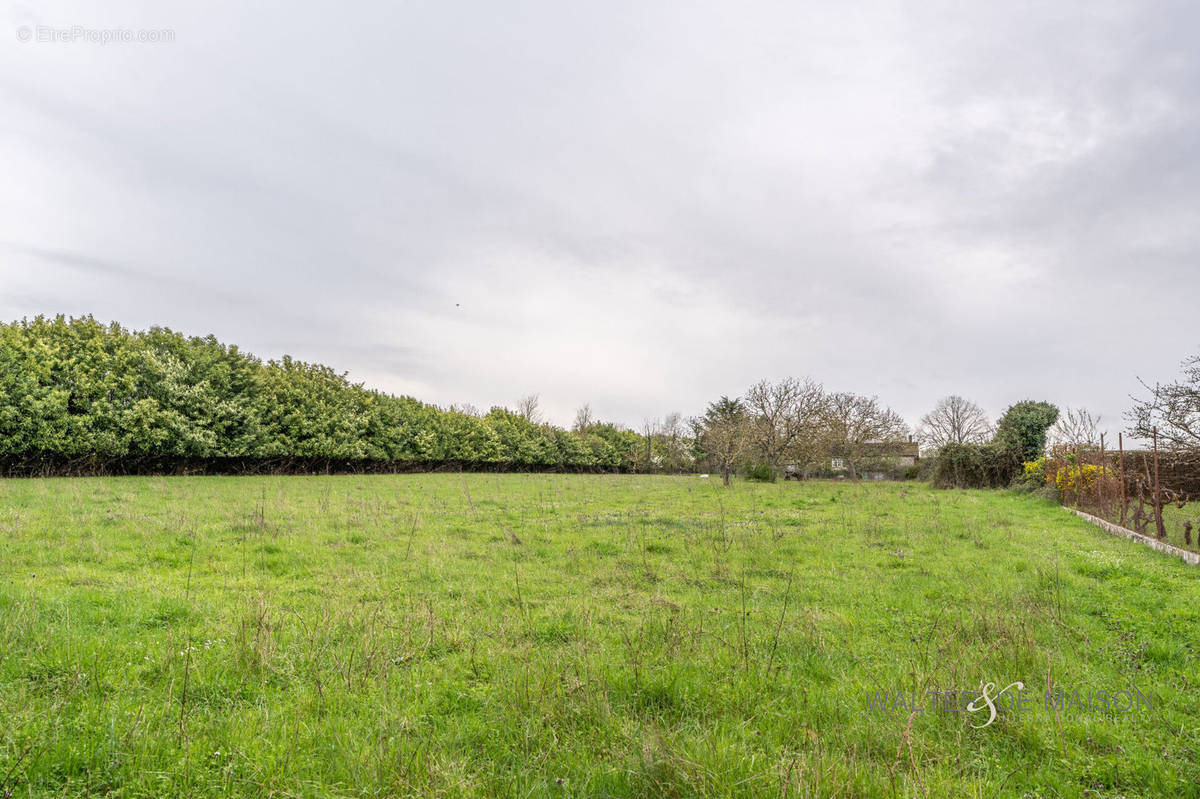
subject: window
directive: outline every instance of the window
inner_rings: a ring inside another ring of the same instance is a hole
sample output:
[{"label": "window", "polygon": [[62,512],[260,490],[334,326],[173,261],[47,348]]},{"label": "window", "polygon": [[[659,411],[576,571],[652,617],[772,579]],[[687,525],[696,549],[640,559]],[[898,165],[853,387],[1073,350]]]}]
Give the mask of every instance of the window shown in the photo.
[{"label": "window", "polygon": [[837,470],[844,469],[844,462],[842,458],[832,458],[832,469]]}]

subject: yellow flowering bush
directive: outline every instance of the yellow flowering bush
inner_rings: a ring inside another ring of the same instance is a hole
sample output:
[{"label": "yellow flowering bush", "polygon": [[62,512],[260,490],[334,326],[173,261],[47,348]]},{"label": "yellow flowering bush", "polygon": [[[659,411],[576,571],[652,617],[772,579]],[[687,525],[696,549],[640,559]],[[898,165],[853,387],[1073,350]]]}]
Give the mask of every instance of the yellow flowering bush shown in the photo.
[{"label": "yellow flowering bush", "polygon": [[1054,484],[1062,491],[1068,491],[1085,492],[1091,489],[1100,477],[1111,477],[1115,474],[1112,469],[1107,467],[1100,467],[1090,464],[1085,464],[1081,466],[1069,465],[1062,466],[1054,473]]},{"label": "yellow flowering bush", "polygon": [[1047,460],[1044,456],[1035,460],[1023,462],[1023,478],[1026,482],[1039,484],[1052,482],[1051,476],[1047,474]]}]

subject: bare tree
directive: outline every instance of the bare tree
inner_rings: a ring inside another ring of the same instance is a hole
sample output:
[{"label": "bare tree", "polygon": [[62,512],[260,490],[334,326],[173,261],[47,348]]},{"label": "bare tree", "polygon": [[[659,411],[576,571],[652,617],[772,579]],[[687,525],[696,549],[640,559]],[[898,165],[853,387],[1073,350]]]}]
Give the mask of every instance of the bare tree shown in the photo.
[{"label": "bare tree", "polygon": [[664,436],[673,437],[677,437],[681,435],[682,431],[682,415],[678,412],[673,412],[664,416],[659,429]]},{"label": "bare tree", "polygon": [[589,404],[585,403],[577,410],[574,423],[572,429],[578,433],[585,433],[591,428],[595,421]]},{"label": "bare tree", "polygon": [[693,420],[693,429],[703,451],[721,474],[725,486],[730,485],[731,475],[752,443],[752,423],[740,400],[723,396],[718,400],[710,404],[704,416]]},{"label": "bare tree", "polygon": [[922,417],[916,432],[917,438],[928,449],[938,449],[947,444],[983,443],[990,439],[993,433],[993,428],[986,413],[978,405],[958,395],[950,395],[939,400],[931,412]]},{"label": "bare tree", "polygon": [[692,459],[689,452],[690,443],[682,415],[678,412],[673,412],[666,415],[659,426],[659,432],[664,458],[664,467],[671,472],[679,471],[692,464]]},{"label": "bare tree", "polygon": [[1134,398],[1135,406],[1127,415],[1130,425],[1129,431],[1132,436],[1150,440],[1156,427],[1159,443],[1175,449],[1200,449],[1200,354],[1189,358],[1182,363],[1183,379],[1169,384],[1156,384],[1152,387],[1143,382],[1143,386],[1151,393],[1148,399]]},{"label": "bare tree", "polygon": [[539,406],[539,395],[535,393],[521,398],[517,403],[516,414],[526,420],[535,424],[540,424],[542,420],[542,415]]},{"label": "bare tree", "polygon": [[661,458],[656,458],[654,450],[654,443],[659,434],[659,424],[657,420],[649,418],[644,418],[640,429],[644,447],[644,452],[639,452],[639,457],[644,454],[643,470],[651,471],[661,464]]},{"label": "bare tree", "polygon": [[692,465],[694,461],[690,451],[692,443],[682,416],[679,412],[672,412],[660,419],[647,418],[643,420],[641,431],[644,441],[644,452],[647,468],[671,472],[680,471]]},{"label": "bare tree", "polygon": [[868,397],[847,392],[841,392],[828,395],[824,413],[824,430],[829,449],[844,458],[849,466],[851,479],[857,479],[857,467],[863,456],[868,444],[905,440],[909,434],[908,426],[900,416],[889,408],[880,405],[876,397]]},{"label": "bare tree", "polygon": [[820,421],[826,396],[821,385],[807,378],[800,380],[788,377],[774,384],[764,379],[749,389],[743,403],[752,420],[750,428],[754,452],[777,473],[785,457],[806,464],[815,454],[819,444]]},{"label": "bare tree", "polygon": [[1060,414],[1049,434],[1051,445],[1057,447],[1067,447],[1075,449],[1096,447],[1099,443],[1099,416],[1093,417],[1091,413],[1083,407],[1075,408],[1068,407],[1064,413]]}]

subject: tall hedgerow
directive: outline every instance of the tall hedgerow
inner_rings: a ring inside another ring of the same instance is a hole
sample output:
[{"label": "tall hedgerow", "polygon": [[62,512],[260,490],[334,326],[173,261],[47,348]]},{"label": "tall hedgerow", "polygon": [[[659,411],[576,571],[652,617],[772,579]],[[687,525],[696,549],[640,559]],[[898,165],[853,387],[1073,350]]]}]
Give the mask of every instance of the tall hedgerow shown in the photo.
[{"label": "tall hedgerow", "polygon": [[265,362],[211,337],[187,337],[163,327],[138,332],[92,319],[57,316],[0,324],[0,456],[119,459],[140,457],[365,460],[515,464],[533,467],[626,469],[634,467],[640,439],[637,433],[598,423],[577,434],[531,421],[499,407],[483,417],[428,405],[413,398],[368,390],[332,368],[287,357]]}]

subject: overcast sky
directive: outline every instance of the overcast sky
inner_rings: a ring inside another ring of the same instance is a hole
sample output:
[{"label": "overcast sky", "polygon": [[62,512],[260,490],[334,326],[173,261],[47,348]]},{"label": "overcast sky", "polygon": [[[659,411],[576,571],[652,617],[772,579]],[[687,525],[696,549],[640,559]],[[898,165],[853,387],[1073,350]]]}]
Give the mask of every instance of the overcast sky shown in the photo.
[{"label": "overcast sky", "polygon": [[[914,422],[942,395],[959,392],[995,413],[1025,397],[1092,408],[1114,432],[1138,380],[1174,378],[1179,360],[1200,350],[1200,58],[1200,6],[1186,0],[1089,0],[1082,2],[477,2],[286,3],[69,3],[41,0],[4,6],[0,52],[0,319],[63,313],[216,336],[266,358],[287,354],[346,370],[356,382],[442,404],[507,405],[536,391],[551,419],[565,424],[583,401],[601,418],[633,425],[674,410],[692,415],[719,394],[737,395],[758,378],[811,375],[829,388],[875,394]],[[46,41],[81,29],[167,30],[169,42]]]}]

